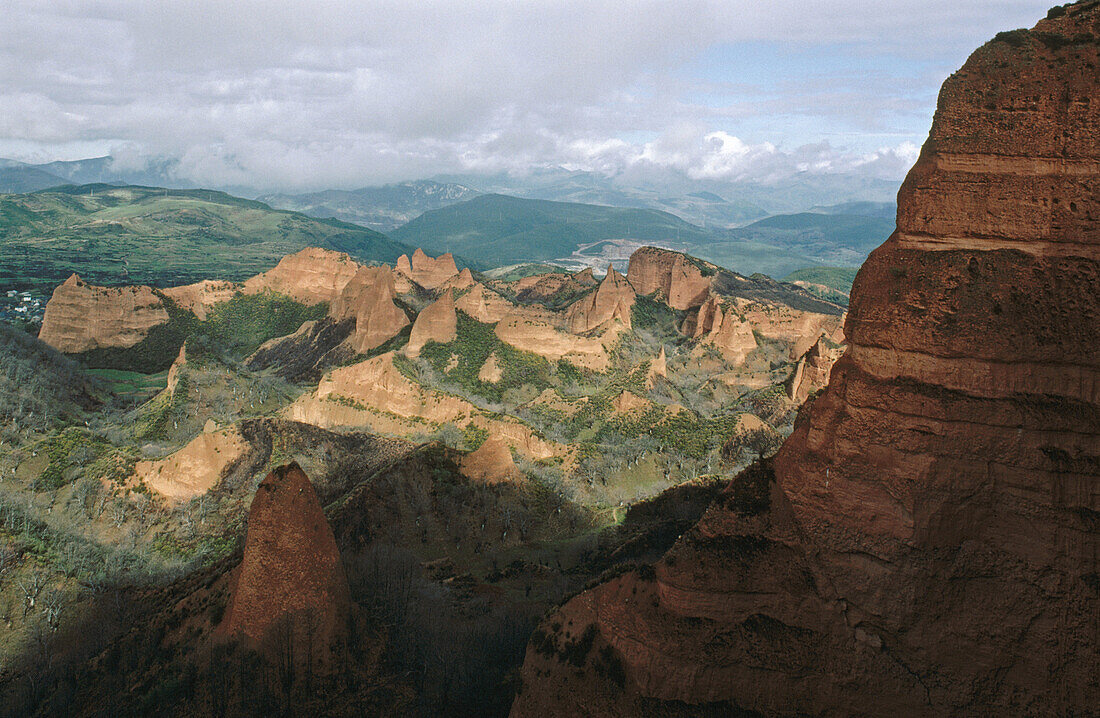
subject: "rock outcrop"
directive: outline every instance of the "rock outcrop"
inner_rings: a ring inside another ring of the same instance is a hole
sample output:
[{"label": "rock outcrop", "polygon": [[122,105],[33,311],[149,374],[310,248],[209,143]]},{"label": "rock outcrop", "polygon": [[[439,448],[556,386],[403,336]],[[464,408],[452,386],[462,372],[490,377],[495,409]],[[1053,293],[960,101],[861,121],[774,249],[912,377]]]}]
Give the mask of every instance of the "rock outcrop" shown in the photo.
[{"label": "rock outcrop", "polygon": [[698,310],[693,323],[692,336],[700,341],[699,346],[714,346],[726,361],[734,365],[742,364],[749,353],[757,347],[753,324],[745,320],[731,307],[727,306],[715,295],[711,295]]},{"label": "rock outcrop", "polygon": [[667,359],[665,347],[663,345],[657,357],[651,361],[647,374],[645,386],[647,390],[652,389],[657,383],[661,379],[667,378]]},{"label": "rock outcrop", "polygon": [[452,290],[448,289],[443,291],[439,299],[422,310],[417,316],[412,326],[410,337],[405,349],[406,353],[412,357],[418,356],[420,351],[427,342],[432,341],[446,343],[453,341],[457,335],[457,318],[454,299]]},{"label": "rock outcrop", "polygon": [[280,653],[282,659],[319,668],[331,667],[334,651],[339,650],[346,631],[351,608],[350,592],[334,536],[311,482],[296,463],[274,469],[259,485],[248,516],[248,528],[243,558],[233,578],[232,594],[219,633]]},{"label": "rock outcrop", "polygon": [[461,472],[472,480],[490,484],[514,481],[524,478],[515,463],[510,448],[503,438],[498,435],[493,435],[486,439],[479,448],[462,458],[460,465]]},{"label": "rock outcrop", "polygon": [[498,322],[515,309],[514,305],[498,293],[476,282],[471,288],[459,297],[456,302],[456,308],[462,311],[480,322],[494,324]]},{"label": "rock outcrop", "polygon": [[380,346],[400,333],[409,323],[408,315],[394,303],[396,296],[393,273],[387,266],[377,267],[360,267],[332,303],[330,313],[337,322],[348,319],[355,319],[355,331],[347,341],[356,353],[365,353]]},{"label": "rock outcrop", "polygon": [[331,370],[322,379],[317,390],[301,397],[284,410],[287,418],[325,428],[368,428],[375,432],[411,436],[422,434],[425,428],[447,423],[464,426],[470,422],[499,436],[525,455],[535,460],[567,455],[569,451],[564,446],[539,438],[525,425],[517,421],[486,414],[465,399],[429,389],[409,379],[394,364],[394,352],[388,352],[356,364]]},{"label": "rock outcrop", "polygon": [[324,249],[310,247],[282,258],[276,267],[249,279],[243,284],[243,292],[250,294],[268,290],[283,294],[308,305],[324,302],[333,303],[362,266],[346,254]]},{"label": "rock outcrop", "polygon": [[565,320],[567,329],[574,334],[584,334],[590,332],[600,333],[616,328],[631,329],[631,313],[635,300],[635,291],[624,276],[609,266],[605,278],[594,292],[570,305],[566,311]]},{"label": "rock outcrop", "polygon": [[398,259],[395,267],[395,271],[405,276],[417,284],[427,289],[436,289],[442,286],[449,280],[459,274],[453,256],[449,253],[444,254],[437,258],[431,258],[418,247],[410,258],[406,255],[402,255]]},{"label": "rock outcrop", "polygon": [[845,331],[849,345],[824,392],[808,404],[776,458],[745,471],[652,571],[627,573],[582,594],[549,617],[530,645],[513,715],[713,715],[749,711],[769,715],[1086,715],[1100,702],[1100,356],[1100,2],[1090,1],[1054,9],[1034,30],[1003,33],[975,53],[944,85],[930,136],[899,194],[898,231],[859,270]]},{"label": "rock outcrop", "polygon": [[503,376],[503,371],[497,354],[494,350],[489,356],[478,372],[478,379],[483,382],[490,383],[495,383],[500,381]]},{"label": "rock outcrop", "polygon": [[140,342],[153,327],[166,323],[170,319],[164,302],[150,286],[116,287],[112,288],[90,285],[74,274],[55,289],[46,307],[39,339],[64,353],[78,353],[100,348],[127,348]]},{"label": "rock outcrop", "polygon": [[214,305],[229,300],[242,288],[234,282],[214,280],[205,280],[193,284],[163,289],[162,294],[172,300],[181,308],[191,312],[200,320],[205,320],[208,312]]},{"label": "rock outcrop", "polygon": [[648,295],[658,292],[673,309],[685,310],[700,306],[709,296],[711,288],[711,279],[702,272],[706,267],[710,276],[714,275],[713,269],[700,260],[696,260],[681,253],[652,247],[643,247],[632,254],[629,262],[627,278],[639,295]]},{"label": "rock outcrop", "polygon": [[823,388],[828,384],[830,371],[842,352],[839,346],[832,345],[822,335],[814,344],[798,361],[792,374],[786,384],[787,396],[794,404],[802,404],[813,393]]},{"label": "rock outcrop", "polygon": [[495,333],[502,341],[520,350],[534,353],[554,361],[564,359],[579,367],[605,372],[610,363],[607,347],[600,339],[578,336],[559,330],[555,324],[561,317],[548,312],[539,312],[525,307],[507,315],[496,324]]},{"label": "rock outcrop", "polygon": [[220,431],[201,433],[181,449],[161,460],[141,461],[136,464],[135,475],[137,479],[172,503],[181,503],[205,494],[217,485],[235,463],[248,449],[248,444],[234,426]]}]

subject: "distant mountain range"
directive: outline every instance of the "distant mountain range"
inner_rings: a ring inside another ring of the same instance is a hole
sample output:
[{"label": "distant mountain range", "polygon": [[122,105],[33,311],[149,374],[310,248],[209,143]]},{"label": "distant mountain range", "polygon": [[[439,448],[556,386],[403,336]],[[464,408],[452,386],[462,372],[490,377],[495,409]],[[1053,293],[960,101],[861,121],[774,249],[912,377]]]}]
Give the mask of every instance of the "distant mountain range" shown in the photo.
[{"label": "distant mountain range", "polygon": [[[43,269],[42,282],[65,278],[45,269],[78,262],[74,243],[94,235],[113,239],[115,247],[139,247],[138,235],[155,245],[168,237],[204,237],[203,241],[255,246],[274,241],[285,254],[313,237],[325,247],[347,240],[352,254],[363,260],[390,261],[398,255],[397,245],[420,246],[433,253],[453,252],[459,261],[480,269],[530,262],[553,262],[573,268],[592,266],[602,271],[609,263],[621,269],[635,248],[647,244],[683,251],[746,274],[761,272],[778,278],[805,267],[855,267],[892,232],[897,184],[847,175],[799,175],[774,184],[689,179],[673,171],[660,175],[606,177],[596,173],[541,168],[521,177],[505,174],[487,176],[459,175],[351,190],[329,190],[306,194],[268,194],[252,205],[268,213],[269,224],[238,226],[239,217],[226,217],[225,206],[251,201],[207,190],[191,190],[190,201],[204,203],[198,217],[174,211],[117,222],[100,220],[106,208],[59,206],[20,215],[21,208],[46,201],[44,197],[27,199],[25,193],[74,184],[81,189],[55,190],[50,197],[89,195],[89,184],[170,188],[168,198],[155,189],[128,194],[144,201],[182,199],[176,159],[150,160],[135,169],[111,156],[35,165],[0,159],[1,246],[36,254],[45,251],[31,239],[37,236],[69,259],[10,262],[0,271],[8,281]],[[192,274],[176,256],[161,271],[148,264],[148,277],[214,276],[211,267]],[[258,226],[277,228],[275,238],[255,235]],[[125,281],[122,274],[106,271],[99,282]],[[218,254],[194,258],[201,264]],[[104,258],[93,253],[92,264]]]},{"label": "distant mountain range", "polygon": [[[855,214],[834,213],[838,208],[824,207],[822,212],[772,216],[739,229],[704,228],[685,221],[668,212],[518,198],[494,193],[428,212],[389,234],[399,242],[437,253],[450,251],[484,268],[528,262],[553,261],[576,267],[587,265],[603,270],[610,263],[624,270],[627,257],[639,246],[651,245],[684,251],[745,274],[762,273],[779,278],[807,266],[858,266],[870,251],[883,242],[893,229],[893,220]],[[870,205],[862,209],[878,214],[882,208]]]},{"label": "distant mountain range", "polygon": [[275,210],[262,203],[208,190],[181,190],[96,184],[55,188],[26,194],[0,195],[0,289],[15,288],[49,290],[75,272],[91,282],[104,285],[132,284],[177,285],[209,278],[240,280],[272,267],[283,256],[309,246],[340,250],[359,260],[392,263],[409,249],[370,229],[330,219],[318,219],[294,212]]},{"label": "distant mountain range", "polygon": [[354,223],[382,232],[388,232],[414,219],[424,212],[476,197],[480,192],[460,184],[423,180],[354,190],[331,190],[306,194],[273,194],[260,196],[260,200],[274,207],[302,212],[315,217],[332,218]]}]

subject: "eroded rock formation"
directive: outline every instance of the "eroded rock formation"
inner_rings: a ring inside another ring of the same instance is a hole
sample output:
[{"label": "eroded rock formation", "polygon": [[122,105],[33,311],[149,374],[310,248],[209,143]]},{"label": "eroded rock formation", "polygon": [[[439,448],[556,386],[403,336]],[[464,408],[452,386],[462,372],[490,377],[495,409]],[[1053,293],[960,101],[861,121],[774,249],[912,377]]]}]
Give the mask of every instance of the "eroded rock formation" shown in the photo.
[{"label": "eroded rock formation", "polygon": [[244,555],[233,579],[232,595],[219,632],[280,653],[281,659],[321,666],[331,665],[332,651],[339,648],[351,608],[350,592],[334,536],[311,482],[296,463],[274,469],[260,484],[250,509]]},{"label": "eroded rock formation", "polygon": [[312,247],[282,258],[275,268],[247,280],[243,286],[244,293],[256,293],[266,289],[286,295],[300,302],[310,305],[322,302],[333,302],[361,268],[348,254]]},{"label": "eroded rock formation", "polygon": [[830,370],[842,353],[841,348],[827,341],[823,335],[798,361],[792,374],[786,385],[788,399],[797,404],[802,404],[813,393],[825,387],[829,380]]},{"label": "eroded rock formation", "polygon": [[168,322],[169,316],[162,299],[149,286],[137,286],[112,288],[90,285],[74,274],[55,289],[46,307],[39,339],[64,353],[78,353],[100,348],[133,346],[145,338],[151,328]]},{"label": "eroded rock formation", "polygon": [[[711,288],[711,279],[703,273],[706,263],[688,257],[682,253],[651,247],[644,247],[631,254],[627,277],[639,295],[648,295],[659,292],[674,309],[685,310],[697,307],[707,299]],[[713,271],[707,270],[712,277]]]},{"label": "eroded rock formation", "polygon": [[753,324],[743,319],[734,307],[726,306],[718,296],[712,295],[699,307],[697,315],[693,318],[691,335],[699,341],[700,346],[714,346],[728,363],[735,365],[741,364],[749,353],[757,347]]},{"label": "eroded rock formation", "polygon": [[603,332],[617,327],[631,329],[631,313],[636,296],[633,288],[624,276],[609,266],[606,276],[595,291],[573,303],[566,311],[565,322],[569,331],[575,334],[583,334],[589,332]]},{"label": "eroded rock formation", "polygon": [[514,461],[510,448],[504,439],[497,434],[486,439],[478,449],[463,457],[460,463],[461,470],[464,475],[473,480],[485,483],[498,483],[518,480],[523,476]]},{"label": "eroded rock formation", "polygon": [[356,353],[364,353],[380,346],[398,334],[409,322],[408,315],[393,302],[396,297],[394,274],[387,266],[377,267],[360,267],[332,303],[330,313],[338,322],[350,318],[355,319],[355,329],[348,341]]},{"label": "eroded rock formation", "polygon": [[980,49],[945,83],[929,139],[899,194],[898,230],[867,262],[857,276],[845,332],[850,343],[823,394],[807,405],[776,459],[745,472],[652,570],[633,572],[585,592],[550,616],[531,642],[513,715],[709,715],[753,711],[768,715],[1068,715],[1093,713],[1100,700],[1100,353],[1100,5],[1093,0],[1056,9],[1032,31],[1006,32]]},{"label": "eroded rock formation", "polygon": [[418,356],[420,351],[427,342],[432,341],[443,343],[451,342],[455,339],[457,332],[457,318],[454,299],[452,290],[448,289],[443,291],[439,299],[421,311],[417,316],[412,326],[410,337],[405,352],[412,357]]},{"label": "eroded rock formation", "polygon": [[138,462],[135,468],[135,477],[152,490],[172,503],[179,503],[201,496],[216,486],[234,464],[248,450],[248,445],[235,426],[223,430],[201,433],[181,449],[163,459]]},{"label": "eroded rock formation", "polygon": [[449,253],[444,254],[437,258],[431,258],[418,247],[410,258],[406,255],[402,255],[398,259],[395,267],[395,271],[407,277],[418,285],[427,289],[435,289],[441,287],[449,280],[459,274],[453,256]]}]

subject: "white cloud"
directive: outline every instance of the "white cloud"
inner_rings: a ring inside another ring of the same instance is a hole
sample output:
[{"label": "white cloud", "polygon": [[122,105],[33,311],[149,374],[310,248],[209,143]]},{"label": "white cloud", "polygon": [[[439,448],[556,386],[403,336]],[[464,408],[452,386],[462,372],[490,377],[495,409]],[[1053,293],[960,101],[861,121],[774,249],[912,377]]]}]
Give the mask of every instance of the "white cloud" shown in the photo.
[{"label": "white cloud", "polygon": [[[731,2],[724,0],[617,0],[516,2],[211,0],[8,1],[0,29],[0,152],[36,159],[82,147],[121,143],[127,152],[179,157],[178,172],[200,183],[278,188],[353,186],[458,170],[499,171],[551,164],[610,172],[667,167],[697,178],[766,177],[799,169],[899,175],[928,124],[936,86],[974,46],[1000,29],[1033,23],[1050,0],[902,0],[870,6],[862,0]],[[804,67],[784,78],[734,82],[747,66],[685,70],[704,50],[745,42],[788,43],[866,59],[867,72]],[[898,135],[894,148],[867,152],[880,144],[876,135]],[[733,81],[704,76],[713,70],[733,75]],[[656,137],[643,143],[623,139],[640,135]]]}]

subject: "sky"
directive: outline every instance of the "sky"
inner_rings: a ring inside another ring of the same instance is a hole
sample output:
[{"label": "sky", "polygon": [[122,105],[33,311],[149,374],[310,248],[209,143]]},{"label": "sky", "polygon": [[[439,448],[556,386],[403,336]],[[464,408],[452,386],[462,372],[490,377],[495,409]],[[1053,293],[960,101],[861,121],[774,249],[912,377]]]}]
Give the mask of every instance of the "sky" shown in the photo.
[{"label": "sky", "polygon": [[5,0],[0,33],[0,156],[32,163],[112,154],[118,162],[139,165],[151,157],[176,157],[179,176],[210,186],[241,185],[282,191],[356,187],[451,173],[518,173],[555,166],[613,174],[674,171],[693,179],[774,181],[794,172],[851,172],[893,180],[903,177],[928,132],[940,84],[973,50],[1001,30],[1033,26],[1053,0],[679,0],[675,2],[620,0],[476,2],[209,0],[67,1]]}]

